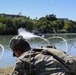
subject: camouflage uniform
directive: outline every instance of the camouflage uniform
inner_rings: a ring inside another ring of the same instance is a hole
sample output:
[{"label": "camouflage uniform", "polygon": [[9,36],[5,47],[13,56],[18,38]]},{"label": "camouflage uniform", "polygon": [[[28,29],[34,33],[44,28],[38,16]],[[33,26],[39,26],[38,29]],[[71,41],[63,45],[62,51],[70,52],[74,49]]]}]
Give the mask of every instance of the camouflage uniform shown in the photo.
[{"label": "camouflage uniform", "polygon": [[[19,51],[23,53],[19,58],[17,62],[16,61],[16,65],[12,74],[13,75],[70,75],[67,73],[71,73],[71,75],[76,75],[76,59],[73,57],[68,57],[70,56],[65,53],[59,50],[52,48],[40,49],[36,49],[36,52],[35,49],[31,49],[30,45],[28,43],[22,36],[18,35],[19,36],[16,36],[11,39],[9,43],[10,43],[10,47],[14,53],[15,50],[16,52]],[[37,50],[42,50],[40,51]]]},{"label": "camouflage uniform", "polygon": [[32,50],[31,52],[30,50],[24,53],[20,56],[18,61],[16,63],[16,67],[15,67],[13,72],[12,75],[70,75],[66,73],[68,72],[68,71],[66,67],[57,60],[54,58],[53,57],[53,56],[48,55],[45,53],[36,51],[36,52]]}]

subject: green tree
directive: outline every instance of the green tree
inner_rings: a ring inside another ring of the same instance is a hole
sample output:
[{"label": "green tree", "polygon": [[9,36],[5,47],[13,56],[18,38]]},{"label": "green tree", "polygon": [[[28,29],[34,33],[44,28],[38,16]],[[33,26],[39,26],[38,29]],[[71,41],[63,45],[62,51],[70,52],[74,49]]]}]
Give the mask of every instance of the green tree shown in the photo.
[{"label": "green tree", "polygon": [[58,32],[59,26],[59,22],[57,21],[53,21],[52,23],[53,27],[53,30],[56,34]]},{"label": "green tree", "polygon": [[73,27],[74,29],[74,22],[70,20],[68,20],[64,22],[64,29],[68,32],[74,32]]},{"label": "green tree", "polygon": [[0,34],[4,33],[3,32],[3,25],[4,24],[0,23]]},{"label": "green tree", "polygon": [[51,15],[47,15],[45,16],[46,20],[52,21],[57,20],[56,15],[52,14]]}]

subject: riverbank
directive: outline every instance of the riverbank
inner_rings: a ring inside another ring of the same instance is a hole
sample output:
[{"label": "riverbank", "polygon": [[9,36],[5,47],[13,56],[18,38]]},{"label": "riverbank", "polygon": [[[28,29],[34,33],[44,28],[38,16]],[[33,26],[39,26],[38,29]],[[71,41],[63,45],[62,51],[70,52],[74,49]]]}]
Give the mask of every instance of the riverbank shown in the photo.
[{"label": "riverbank", "polygon": [[0,75],[10,75],[12,73],[13,69],[12,65],[11,67],[1,68],[0,69]]}]

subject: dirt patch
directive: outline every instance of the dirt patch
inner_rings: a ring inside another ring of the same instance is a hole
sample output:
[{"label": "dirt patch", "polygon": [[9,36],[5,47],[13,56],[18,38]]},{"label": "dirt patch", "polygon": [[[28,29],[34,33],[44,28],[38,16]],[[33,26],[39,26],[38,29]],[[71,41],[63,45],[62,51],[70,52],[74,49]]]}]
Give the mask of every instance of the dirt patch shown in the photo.
[{"label": "dirt patch", "polygon": [[5,68],[0,68],[0,75],[10,75],[12,72],[14,67],[9,67]]}]

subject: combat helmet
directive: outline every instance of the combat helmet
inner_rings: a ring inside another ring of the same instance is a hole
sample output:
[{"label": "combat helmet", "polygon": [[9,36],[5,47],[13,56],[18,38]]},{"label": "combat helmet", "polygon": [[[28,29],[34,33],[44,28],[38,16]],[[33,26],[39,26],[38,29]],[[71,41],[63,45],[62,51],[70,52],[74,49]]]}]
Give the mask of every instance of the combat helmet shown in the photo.
[{"label": "combat helmet", "polygon": [[29,50],[27,49],[31,49],[31,48],[28,42],[24,39],[22,35],[17,35],[15,36],[10,40],[9,45],[10,43],[10,48],[14,51],[15,50],[19,50],[23,52]]}]

